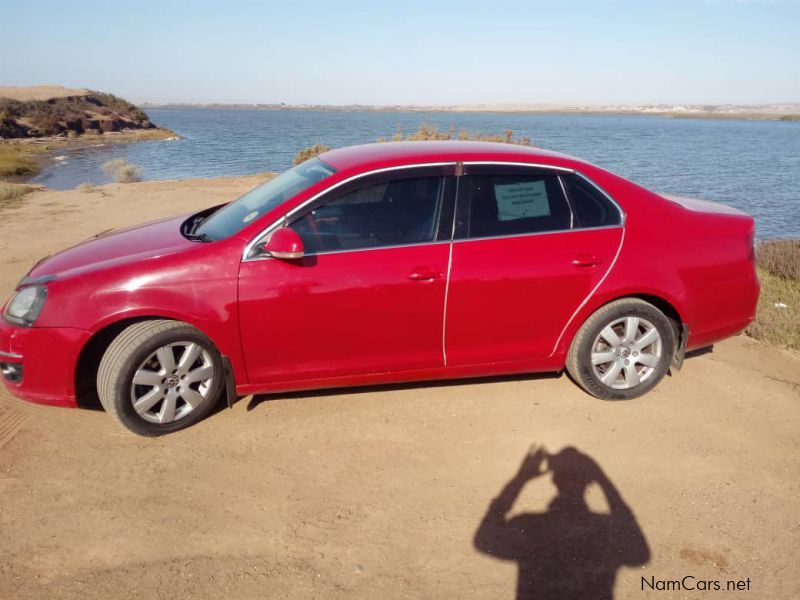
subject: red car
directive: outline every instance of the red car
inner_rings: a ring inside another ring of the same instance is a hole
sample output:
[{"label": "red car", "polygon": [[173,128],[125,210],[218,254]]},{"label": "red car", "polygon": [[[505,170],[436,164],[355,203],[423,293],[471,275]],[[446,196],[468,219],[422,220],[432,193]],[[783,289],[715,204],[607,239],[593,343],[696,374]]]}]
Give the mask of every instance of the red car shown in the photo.
[{"label": "red car", "polygon": [[264,392],[564,370],[589,393],[604,399],[633,399],[654,387],[671,366],[679,367],[686,350],[706,346],[743,330],[754,318],[759,288],[754,262],[754,219],[730,207],[698,200],[657,195],[600,168],[568,156],[523,146],[468,142],[410,142],[357,146],[327,152],[287,171],[227,205],[102,235],[39,262],[20,282],[4,309],[0,332],[0,365],[5,386],[16,396],[38,403],[75,407],[96,394],[104,408],[135,434],[157,435],[183,428],[206,416],[223,393],[231,403],[237,396]]}]

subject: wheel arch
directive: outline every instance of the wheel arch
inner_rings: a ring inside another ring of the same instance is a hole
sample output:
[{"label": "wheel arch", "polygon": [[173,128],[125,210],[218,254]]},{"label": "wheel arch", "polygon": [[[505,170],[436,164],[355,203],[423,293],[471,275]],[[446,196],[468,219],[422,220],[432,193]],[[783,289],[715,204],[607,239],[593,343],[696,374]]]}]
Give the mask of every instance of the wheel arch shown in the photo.
[{"label": "wheel arch", "polygon": [[637,291],[631,290],[624,292],[620,291],[610,294],[605,294],[601,297],[595,297],[594,301],[588,303],[579,310],[567,326],[558,343],[554,353],[565,361],[567,353],[579,329],[591,315],[612,302],[623,299],[634,298],[645,301],[653,305],[666,315],[672,325],[675,341],[674,347],[677,349],[685,345],[685,330],[686,321],[684,312],[679,308],[680,304],[676,299],[660,291]]},{"label": "wheel arch", "polygon": [[229,360],[213,336],[201,326],[195,323],[173,315],[149,312],[135,315],[119,315],[115,318],[106,319],[94,329],[92,334],[83,345],[77,358],[73,375],[76,403],[78,407],[93,410],[102,410],[96,387],[97,372],[101,359],[111,343],[118,335],[128,327],[136,323],[151,320],[164,320],[179,321],[192,326],[208,337],[221,353],[224,361]]}]

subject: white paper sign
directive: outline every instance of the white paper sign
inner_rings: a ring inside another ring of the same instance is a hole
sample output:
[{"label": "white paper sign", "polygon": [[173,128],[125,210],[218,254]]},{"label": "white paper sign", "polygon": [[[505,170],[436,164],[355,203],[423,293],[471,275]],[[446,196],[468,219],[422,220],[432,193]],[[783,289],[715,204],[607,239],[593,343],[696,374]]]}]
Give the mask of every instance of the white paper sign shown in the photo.
[{"label": "white paper sign", "polygon": [[498,220],[506,221],[524,218],[547,216],[551,214],[544,180],[507,184],[498,184],[494,186],[498,207]]}]

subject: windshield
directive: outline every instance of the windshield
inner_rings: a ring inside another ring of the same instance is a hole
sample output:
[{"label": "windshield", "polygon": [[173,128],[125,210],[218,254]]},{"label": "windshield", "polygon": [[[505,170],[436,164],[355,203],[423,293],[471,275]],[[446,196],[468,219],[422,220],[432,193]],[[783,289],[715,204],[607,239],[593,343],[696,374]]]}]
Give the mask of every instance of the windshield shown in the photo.
[{"label": "windshield", "polygon": [[290,169],[252,190],[216,212],[203,222],[194,233],[200,236],[207,236],[215,240],[227,238],[237,233],[250,223],[316,183],[335,173],[335,170],[318,159],[314,158]]}]

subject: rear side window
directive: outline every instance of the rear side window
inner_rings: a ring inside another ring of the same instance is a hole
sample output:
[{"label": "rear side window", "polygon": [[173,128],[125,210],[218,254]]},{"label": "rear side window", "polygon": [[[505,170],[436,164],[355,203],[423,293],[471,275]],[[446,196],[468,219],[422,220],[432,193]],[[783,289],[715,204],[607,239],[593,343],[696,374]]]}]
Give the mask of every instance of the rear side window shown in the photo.
[{"label": "rear side window", "polygon": [[612,226],[621,224],[621,216],[619,211],[607,197],[593,186],[577,175],[565,175],[562,176],[569,199],[575,215],[575,226],[584,228],[593,227]]},{"label": "rear side window", "polygon": [[571,214],[557,176],[549,174],[504,174],[494,175],[467,175],[461,184],[464,213],[460,218],[459,237],[477,238],[527,234],[570,229],[572,222]]}]

